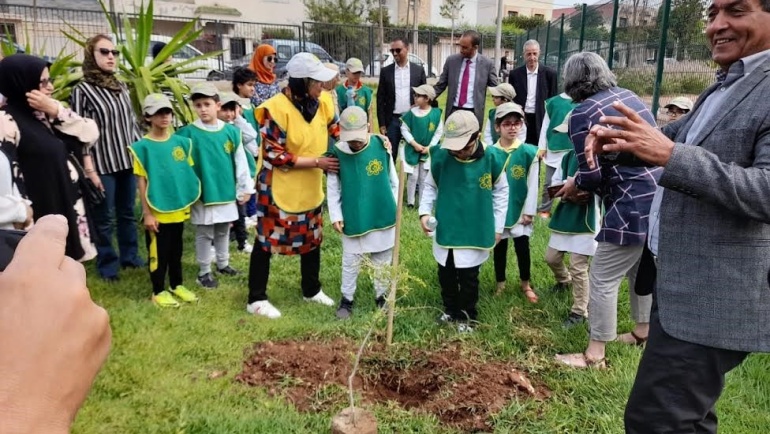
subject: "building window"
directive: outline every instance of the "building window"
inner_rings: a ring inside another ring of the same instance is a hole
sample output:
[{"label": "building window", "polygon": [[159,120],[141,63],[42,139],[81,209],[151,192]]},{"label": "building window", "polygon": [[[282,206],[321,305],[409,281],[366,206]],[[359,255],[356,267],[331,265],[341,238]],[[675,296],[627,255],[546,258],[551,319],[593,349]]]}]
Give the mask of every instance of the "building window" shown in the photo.
[{"label": "building window", "polygon": [[520,14],[516,11],[508,11],[508,17],[515,17],[519,15]]},{"label": "building window", "polygon": [[537,18],[545,20],[544,19],[544,14],[534,14],[534,17]]},{"label": "building window", "polygon": [[240,58],[246,55],[246,44],[244,38],[230,38],[230,53],[231,59],[235,59]]},{"label": "building window", "polygon": [[628,23],[628,18],[624,17],[620,17],[619,20],[619,27],[627,27]]}]

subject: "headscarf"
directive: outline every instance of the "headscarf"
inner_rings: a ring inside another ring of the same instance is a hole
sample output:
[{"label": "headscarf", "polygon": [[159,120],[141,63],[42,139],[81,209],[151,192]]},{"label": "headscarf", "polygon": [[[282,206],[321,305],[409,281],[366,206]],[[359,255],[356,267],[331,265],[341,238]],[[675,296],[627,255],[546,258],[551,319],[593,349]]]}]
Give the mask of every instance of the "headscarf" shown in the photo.
[{"label": "headscarf", "polygon": [[307,78],[294,78],[290,77],[288,81],[288,86],[291,91],[291,99],[296,108],[299,110],[303,117],[308,123],[312,121],[316,114],[319,107],[319,101],[308,94],[307,87]]},{"label": "headscarf", "polygon": [[26,94],[33,90],[39,90],[40,86],[40,78],[44,70],[49,67],[49,63],[38,57],[25,54],[14,54],[3,59],[0,63],[0,92],[6,99],[6,103],[10,106],[16,107],[30,113],[34,111],[28,104]]},{"label": "headscarf", "polygon": [[98,65],[95,58],[95,47],[98,41],[106,39],[104,35],[97,35],[88,40],[85,47],[85,51],[84,60],[82,64],[83,80],[87,83],[110,90],[114,92],[120,92],[123,90],[114,72],[108,72],[101,69]]},{"label": "headscarf", "polygon": [[257,74],[257,78],[260,83],[271,84],[275,81],[276,77],[273,71],[267,68],[264,63],[264,58],[271,55],[276,55],[276,51],[275,48],[267,44],[260,44],[257,48],[252,58],[249,68]]}]

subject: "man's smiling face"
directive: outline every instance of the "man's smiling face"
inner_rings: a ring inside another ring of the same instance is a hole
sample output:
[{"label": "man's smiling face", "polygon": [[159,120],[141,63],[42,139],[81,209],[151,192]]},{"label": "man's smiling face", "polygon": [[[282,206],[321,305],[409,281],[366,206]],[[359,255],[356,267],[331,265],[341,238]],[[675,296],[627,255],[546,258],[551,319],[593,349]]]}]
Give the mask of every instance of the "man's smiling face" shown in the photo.
[{"label": "man's smiling face", "polygon": [[712,58],[716,63],[725,68],[744,57],[766,50],[770,48],[770,12],[762,9],[761,1],[767,2],[767,0],[715,0],[708,6],[708,16],[706,32],[712,51]]}]

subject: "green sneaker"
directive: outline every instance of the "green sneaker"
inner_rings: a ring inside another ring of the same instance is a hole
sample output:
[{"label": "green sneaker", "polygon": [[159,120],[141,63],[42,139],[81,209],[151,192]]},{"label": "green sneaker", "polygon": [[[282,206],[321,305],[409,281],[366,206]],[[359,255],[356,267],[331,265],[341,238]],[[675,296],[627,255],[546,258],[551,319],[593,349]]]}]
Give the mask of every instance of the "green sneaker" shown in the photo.
[{"label": "green sneaker", "polygon": [[185,287],[180,285],[170,291],[183,301],[188,303],[197,302],[198,298],[193,292],[189,290]]},{"label": "green sneaker", "polygon": [[179,303],[175,300],[171,293],[167,291],[164,291],[158,294],[152,296],[152,300],[157,306],[162,307],[179,307]]}]

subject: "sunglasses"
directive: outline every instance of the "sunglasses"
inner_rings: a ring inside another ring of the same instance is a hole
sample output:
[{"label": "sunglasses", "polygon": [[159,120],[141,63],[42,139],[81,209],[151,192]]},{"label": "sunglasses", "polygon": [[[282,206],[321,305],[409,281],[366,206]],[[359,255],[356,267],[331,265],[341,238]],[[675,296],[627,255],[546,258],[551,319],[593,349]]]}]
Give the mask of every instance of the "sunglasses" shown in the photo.
[{"label": "sunglasses", "polygon": [[111,54],[115,57],[117,57],[121,54],[120,53],[118,50],[114,49],[112,50],[104,48],[97,49],[102,55],[107,56],[110,54]]},{"label": "sunglasses", "polygon": [[390,52],[395,55],[400,54],[402,50],[401,48],[394,48],[396,49],[391,49]]},{"label": "sunglasses", "polygon": [[277,62],[278,60],[278,56],[266,56],[266,60],[269,62]]}]

